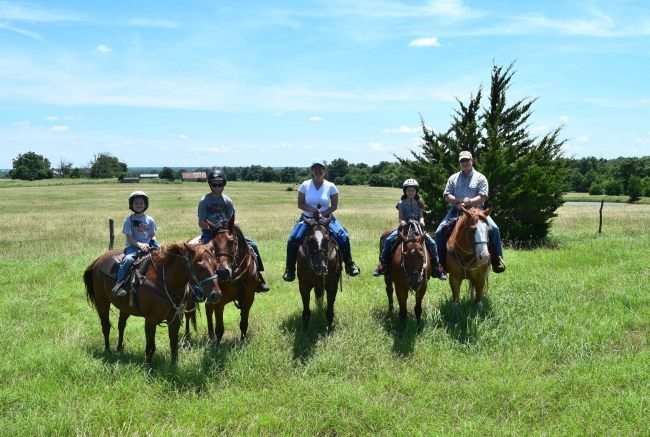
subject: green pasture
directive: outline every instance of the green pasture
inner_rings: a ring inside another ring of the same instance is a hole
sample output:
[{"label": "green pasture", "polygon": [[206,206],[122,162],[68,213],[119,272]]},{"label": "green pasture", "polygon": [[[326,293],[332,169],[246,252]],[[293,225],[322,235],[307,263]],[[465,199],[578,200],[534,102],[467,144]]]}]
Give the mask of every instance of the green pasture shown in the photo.
[{"label": "green pasture", "polygon": [[[127,212],[126,197],[134,189],[146,189],[153,200],[150,212],[160,224],[159,239],[166,242],[188,239],[196,234],[196,203],[207,186],[203,184],[152,184],[126,185],[112,183],[57,185],[24,183],[0,188],[0,435],[312,435],[435,435],[439,434],[492,435],[647,435],[650,410],[650,205],[605,205],[603,234],[597,235],[599,208],[591,203],[561,207],[552,232],[553,247],[530,250],[506,250],[507,272],[490,276],[488,298],[480,311],[468,302],[465,287],[459,312],[449,304],[449,284],[435,280],[429,283],[422,326],[416,326],[410,297],[408,322],[403,326],[388,313],[383,281],[369,275],[376,264],[378,234],[394,224],[399,190],[342,186],[339,218],[352,233],[354,255],[362,270],[360,278],[345,279],[336,306],[336,328],[328,335],[323,313],[315,313],[309,330],[301,328],[301,306],[296,284],[281,281],[286,237],[297,214],[295,191],[286,191],[287,184],[230,183],[226,190],[236,203],[238,220],[247,235],[259,241],[272,291],[257,297],[251,313],[248,342],[239,343],[238,313],[232,305],[226,312],[226,335],[218,349],[207,343],[204,313],[199,314],[199,334],[181,349],[178,366],[171,366],[166,328],[159,328],[153,372],[145,369],[143,319],[131,318],[127,327],[125,353],[104,354],[99,319],[87,302],[81,278],[84,268],[107,247],[107,217],[115,217],[119,228]],[[112,330],[111,345],[116,343],[116,329]]]}]

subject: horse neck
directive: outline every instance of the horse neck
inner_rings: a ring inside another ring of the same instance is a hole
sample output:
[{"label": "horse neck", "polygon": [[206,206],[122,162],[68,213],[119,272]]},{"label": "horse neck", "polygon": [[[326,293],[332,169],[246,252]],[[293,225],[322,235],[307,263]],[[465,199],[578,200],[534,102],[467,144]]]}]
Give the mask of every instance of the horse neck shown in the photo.
[{"label": "horse neck", "polygon": [[167,286],[170,290],[184,288],[185,284],[189,281],[189,277],[187,261],[182,254],[171,253],[172,247],[160,254],[153,260],[156,267],[156,273],[160,281],[165,281]]},{"label": "horse neck", "polygon": [[471,251],[472,249],[471,239],[469,234],[469,216],[464,214],[458,219],[456,224],[448,241],[448,247],[455,248],[459,248],[466,252]]}]

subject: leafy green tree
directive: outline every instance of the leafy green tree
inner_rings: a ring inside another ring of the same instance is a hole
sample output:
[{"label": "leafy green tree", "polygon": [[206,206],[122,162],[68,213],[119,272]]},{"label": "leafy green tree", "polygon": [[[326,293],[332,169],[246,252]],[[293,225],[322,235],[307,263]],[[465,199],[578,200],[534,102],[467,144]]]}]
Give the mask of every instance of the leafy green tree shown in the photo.
[{"label": "leafy green tree", "polygon": [[508,68],[493,66],[488,106],[481,110],[481,89],[465,103],[458,101],[459,108],[454,113],[451,126],[446,132],[438,133],[428,128],[422,120],[423,142],[421,151],[412,153],[413,160],[399,160],[420,180],[423,197],[433,216],[440,219],[448,208],[441,195],[448,177],[459,170],[457,159],[460,150],[469,150],[474,156],[475,167],[487,177],[490,187],[488,206],[495,221],[500,224],[504,239],[521,243],[535,243],[543,240],[547,237],[552,219],[563,202],[562,195],[566,185],[566,165],[562,159],[562,147],[565,141],[559,138],[560,127],[538,139],[527,130],[535,99],[521,99],[509,105],[506,97],[514,73],[511,64]]},{"label": "leafy green tree", "polygon": [[296,169],[292,167],[284,167],[280,172],[280,181],[284,183],[291,183],[296,182],[297,178],[296,177]]},{"label": "leafy green tree", "polygon": [[72,169],[70,173],[70,178],[80,178],[82,174],[81,169],[77,167],[76,167]]},{"label": "leafy green tree", "polygon": [[600,195],[604,194],[605,191],[603,182],[598,181],[594,181],[591,185],[589,189],[589,194],[592,195]]},{"label": "leafy green tree", "polygon": [[628,191],[627,193],[629,197],[628,200],[630,202],[635,202],[641,199],[642,192],[641,177],[634,175],[629,178],[628,183]]},{"label": "leafy green tree", "polygon": [[342,183],[345,177],[349,170],[349,164],[347,160],[341,158],[337,158],[332,161],[328,166],[327,171],[327,178],[332,181],[336,183]]},{"label": "leafy green tree", "polygon": [[106,153],[102,153],[95,156],[93,160],[90,164],[90,178],[105,178],[122,177],[127,174],[127,165],[119,161],[118,158]]},{"label": "leafy green tree", "polygon": [[9,172],[9,176],[13,179],[34,180],[52,178],[53,174],[49,160],[41,155],[31,151],[23,154],[19,154],[12,162],[14,168]]},{"label": "leafy green tree", "polygon": [[175,173],[172,168],[168,167],[163,167],[160,173],[159,174],[159,178],[171,181],[174,181],[176,177]]},{"label": "leafy green tree", "polygon": [[642,195],[646,197],[650,197],[650,176],[645,176],[641,181],[641,187]]},{"label": "leafy green tree", "polygon": [[623,184],[622,182],[615,179],[609,179],[604,182],[604,186],[605,192],[608,195],[621,195],[623,192]]}]

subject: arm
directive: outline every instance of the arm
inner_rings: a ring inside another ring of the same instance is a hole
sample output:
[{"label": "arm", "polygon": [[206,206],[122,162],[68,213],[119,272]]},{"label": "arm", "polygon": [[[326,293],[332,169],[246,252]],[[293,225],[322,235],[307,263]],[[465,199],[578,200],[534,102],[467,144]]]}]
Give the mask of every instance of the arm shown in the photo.
[{"label": "arm", "polygon": [[319,210],[317,208],[307,205],[305,199],[305,195],[303,192],[299,192],[298,195],[298,208],[303,211],[306,212],[311,213],[315,213]]},{"label": "arm", "polygon": [[331,203],[329,208],[325,210],[322,214],[323,216],[328,217],[335,211],[338,209],[338,198],[339,200],[338,193],[337,193],[331,195],[330,200]]}]

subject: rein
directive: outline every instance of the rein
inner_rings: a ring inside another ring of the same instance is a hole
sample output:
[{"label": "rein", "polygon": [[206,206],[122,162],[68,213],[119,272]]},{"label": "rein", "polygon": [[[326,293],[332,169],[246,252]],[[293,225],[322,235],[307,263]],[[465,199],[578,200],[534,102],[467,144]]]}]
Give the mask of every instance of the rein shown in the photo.
[{"label": "rein", "polygon": [[[419,223],[409,221],[407,226],[408,228],[407,237],[406,239],[402,238],[401,247],[401,259],[400,266],[405,276],[409,277],[409,273],[407,272],[405,263],[406,245],[410,242],[417,242],[417,237],[422,237],[424,233],[423,232]],[[424,252],[424,261],[422,266],[419,272],[419,277],[420,283],[425,275],[426,270],[429,264],[429,255],[423,239],[419,244],[423,248]],[[416,234],[416,238],[412,238],[408,237],[408,235],[412,235],[411,230],[414,229],[414,234]]]}]

